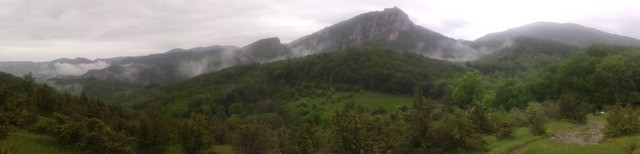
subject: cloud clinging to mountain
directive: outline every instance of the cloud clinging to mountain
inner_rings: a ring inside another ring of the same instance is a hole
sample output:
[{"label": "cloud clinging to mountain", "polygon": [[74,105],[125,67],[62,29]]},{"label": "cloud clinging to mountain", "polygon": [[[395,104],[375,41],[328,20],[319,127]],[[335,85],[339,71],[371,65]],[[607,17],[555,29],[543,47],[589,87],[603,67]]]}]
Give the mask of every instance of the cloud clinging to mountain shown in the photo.
[{"label": "cloud clinging to mountain", "polygon": [[0,61],[19,60],[47,61],[63,57],[86,57],[92,59],[119,56],[142,55],[167,51],[173,48],[189,48],[214,44],[244,46],[256,40],[269,37],[279,37],[284,43],[288,42],[359,14],[395,6],[404,10],[415,23],[454,38],[472,40],[485,34],[538,21],[572,22],[599,29],[607,32],[640,38],[640,31],[635,28],[640,22],[640,2],[623,0],[599,1],[592,0],[570,1],[558,1],[548,0],[526,1],[493,0],[481,1],[447,0],[357,0],[353,1],[331,0],[322,1],[290,0],[238,1],[206,0],[135,0],[111,0],[107,1],[91,0],[0,0]]}]

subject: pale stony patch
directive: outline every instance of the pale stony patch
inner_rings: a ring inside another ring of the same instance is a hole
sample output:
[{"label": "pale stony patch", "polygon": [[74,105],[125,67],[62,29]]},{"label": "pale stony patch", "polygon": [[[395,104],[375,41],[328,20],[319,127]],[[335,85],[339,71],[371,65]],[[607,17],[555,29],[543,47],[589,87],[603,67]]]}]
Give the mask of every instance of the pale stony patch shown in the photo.
[{"label": "pale stony patch", "polygon": [[597,122],[593,123],[585,125],[587,126],[581,129],[562,131],[554,134],[554,135],[551,139],[552,141],[560,143],[576,144],[581,145],[595,145],[600,143],[604,139],[604,135],[603,130],[605,126],[605,122]]}]

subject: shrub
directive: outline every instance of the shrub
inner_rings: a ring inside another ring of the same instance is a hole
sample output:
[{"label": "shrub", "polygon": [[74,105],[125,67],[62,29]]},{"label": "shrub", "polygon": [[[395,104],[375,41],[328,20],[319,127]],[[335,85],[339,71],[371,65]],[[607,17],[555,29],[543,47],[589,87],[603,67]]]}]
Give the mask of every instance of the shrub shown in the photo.
[{"label": "shrub", "polygon": [[204,152],[212,146],[214,142],[212,138],[209,133],[209,124],[203,115],[199,114],[192,113],[190,118],[183,120],[180,126],[180,130],[178,134],[179,144],[181,148],[184,153],[200,153]]},{"label": "shrub", "polygon": [[541,104],[537,103],[530,103],[528,107],[525,110],[525,112],[531,133],[535,135],[544,135],[546,131],[544,127],[545,120],[544,115],[544,110]]},{"label": "shrub", "polygon": [[545,102],[541,102],[542,108],[543,106],[544,115],[550,119],[559,120],[564,118],[562,113],[560,109],[560,105],[557,103],[550,101],[543,101]]},{"label": "shrub", "polygon": [[55,120],[54,120],[50,118],[42,117],[38,117],[36,121],[32,126],[30,129],[33,132],[40,134],[49,133],[54,131],[52,127],[56,125]]},{"label": "shrub", "polygon": [[5,139],[8,135],[9,130],[8,126],[2,125],[0,125],[0,140],[1,140]]},{"label": "shrub", "polygon": [[640,120],[640,113],[635,109],[631,107],[613,106],[606,114],[606,118],[607,124],[605,128],[605,135],[608,137],[616,137],[630,134],[639,132],[640,126],[639,128]]},{"label": "shrub", "polygon": [[333,136],[336,145],[333,149],[335,153],[389,153],[393,145],[391,142],[393,137],[391,133],[390,126],[391,124],[389,120],[385,119],[381,116],[375,116],[362,112],[357,112],[353,110],[348,110],[346,111],[339,111],[333,118],[331,125],[333,132]]},{"label": "shrub", "polygon": [[638,148],[638,140],[633,137],[626,136],[626,137],[617,138],[613,140],[612,141],[611,143],[628,153],[633,153],[634,150]]},{"label": "shrub", "polygon": [[489,114],[488,118],[491,123],[493,129],[493,135],[500,139],[503,139],[511,136],[515,128],[517,121],[516,116],[513,116],[509,114],[511,113],[501,110],[497,110],[499,111],[493,111],[493,112]]},{"label": "shrub", "polygon": [[282,128],[278,130],[276,134],[276,138],[277,144],[276,149],[278,153],[315,153],[314,141],[316,140],[314,131],[311,125],[307,124],[303,124],[299,126],[295,126],[291,128]]},{"label": "shrub", "polygon": [[560,100],[560,113],[562,113],[564,118],[574,123],[581,124],[583,124],[587,122],[587,118],[586,116],[589,112],[588,107],[582,102],[575,97],[575,94],[569,93],[567,94],[563,94]]},{"label": "shrub", "polygon": [[273,137],[274,135],[273,130],[266,125],[262,124],[257,124],[247,124],[239,126],[239,128],[235,130],[233,136],[231,145],[234,151],[238,153],[268,153],[272,151],[273,147]]}]

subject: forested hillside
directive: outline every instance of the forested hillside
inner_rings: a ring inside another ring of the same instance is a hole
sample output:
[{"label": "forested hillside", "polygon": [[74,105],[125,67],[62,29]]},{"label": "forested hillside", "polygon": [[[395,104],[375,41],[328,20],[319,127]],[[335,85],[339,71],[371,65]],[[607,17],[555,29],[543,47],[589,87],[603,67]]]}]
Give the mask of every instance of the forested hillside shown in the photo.
[{"label": "forested hillside", "polygon": [[[0,152],[26,151],[18,143],[19,136],[37,136],[50,139],[54,144],[31,143],[42,149],[64,153],[198,153],[221,152],[249,153],[446,153],[511,151],[523,142],[534,142],[531,149],[550,136],[556,136],[559,125],[584,125],[589,122],[588,114],[604,111],[606,141],[595,141],[624,151],[635,150],[621,145],[640,145],[638,141],[627,139],[640,130],[640,111],[635,108],[640,100],[639,93],[640,49],[631,47],[607,46],[593,46],[581,51],[563,45],[540,47],[546,53],[534,53],[535,43],[530,47],[516,45],[503,51],[502,57],[509,59],[511,54],[540,54],[549,56],[532,56],[535,61],[513,60],[524,67],[515,74],[529,74],[529,79],[509,78],[488,73],[476,64],[466,67],[460,64],[426,58],[416,54],[371,48],[352,49],[269,63],[240,65],[196,77],[192,79],[165,87],[136,87],[139,92],[133,101],[106,102],[88,97],[84,92],[76,96],[59,92],[45,84],[37,84],[32,76],[17,77],[0,73],[0,135],[3,139]],[[523,38],[523,41],[554,44],[540,40]],[[493,67],[502,65],[485,65]]]},{"label": "forested hillside", "polygon": [[546,66],[560,61],[579,51],[580,47],[554,41],[529,37],[518,37],[512,40],[512,45],[490,54],[475,61],[471,62],[472,67],[484,74],[489,76],[503,78],[517,77],[518,78],[524,78],[542,70]]},{"label": "forested hillside", "polygon": [[374,91],[405,95],[411,94],[415,85],[428,90],[424,93],[429,97],[442,99],[444,91],[439,91],[435,88],[439,82],[459,75],[468,70],[461,66],[450,62],[426,58],[417,54],[397,52],[389,50],[364,48],[320,54],[297,59],[292,59],[264,64],[253,64],[237,66],[214,73],[203,75],[187,81],[155,90],[150,95],[142,97],[137,101],[140,105],[155,104],[181,105],[181,103],[187,104],[191,107],[184,113],[199,110],[201,104],[213,107],[220,104],[227,109],[232,103],[253,104],[259,104],[263,102],[286,102],[310,95],[317,95],[327,90],[352,92],[365,91]]}]

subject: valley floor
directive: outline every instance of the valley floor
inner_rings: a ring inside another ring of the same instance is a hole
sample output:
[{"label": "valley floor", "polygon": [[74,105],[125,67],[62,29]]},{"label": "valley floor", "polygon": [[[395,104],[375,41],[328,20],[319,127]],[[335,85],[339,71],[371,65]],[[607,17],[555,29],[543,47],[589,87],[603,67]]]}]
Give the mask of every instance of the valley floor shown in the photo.
[{"label": "valley floor", "polygon": [[595,153],[639,153],[640,151],[636,149],[640,143],[640,136],[630,136],[608,139],[604,139],[604,130],[606,122],[603,116],[589,116],[588,124],[582,125],[577,125],[567,122],[551,122],[546,124],[547,134],[552,134],[551,136],[545,137],[534,136],[528,132],[528,128],[521,128],[517,130],[512,138],[497,141],[492,144],[492,147],[496,147],[489,153],[529,154],[538,153],[562,154],[571,153],[580,153],[584,154]]},{"label": "valley floor", "polygon": [[[486,140],[489,141],[491,150],[489,153],[494,154],[499,154],[504,153],[517,154],[549,153],[554,154],[579,153],[584,154],[595,153],[640,153],[638,147],[640,144],[640,136],[628,136],[609,139],[605,139],[603,133],[606,122],[603,116],[589,116],[588,124],[582,125],[577,125],[564,121],[554,122],[550,122],[545,125],[547,129],[547,134],[553,134],[545,137],[535,136],[530,133],[528,128],[519,128],[514,131],[513,137],[498,140],[494,137],[487,137]],[[16,154],[29,153],[50,153],[54,154],[61,153],[74,153],[74,152],[59,146],[58,141],[54,138],[50,136],[34,134],[21,130],[10,132],[6,139],[0,143],[0,153]],[[215,153],[234,153],[229,145],[219,145],[214,147]],[[182,153],[177,145],[168,148],[166,153]]]}]

